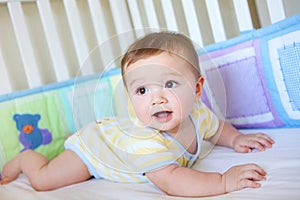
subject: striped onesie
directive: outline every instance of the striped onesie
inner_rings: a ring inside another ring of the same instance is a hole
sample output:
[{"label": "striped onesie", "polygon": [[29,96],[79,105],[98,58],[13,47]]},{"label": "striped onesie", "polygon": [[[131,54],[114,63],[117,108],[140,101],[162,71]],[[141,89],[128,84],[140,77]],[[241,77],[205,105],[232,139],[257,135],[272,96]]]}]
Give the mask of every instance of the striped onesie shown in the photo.
[{"label": "striped onesie", "polygon": [[129,119],[121,118],[108,118],[92,122],[67,139],[65,143],[65,148],[74,151],[82,160],[86,165],[91,175],[98,179],[102,178],[116,182],[133,183],[144,183],[149,181],[145,175],[145,173],[162,167],[170,164],[174,164],[185,167],[191,167],[200,153],[202,140],[212,136],[218,131],[219,122],[216,116],[202,103],[196,103],[190,117],[196,130],[197,138],[197,152],[194,154],[189,153],[178,141],[166,132],[161,131],[136,123]]}]

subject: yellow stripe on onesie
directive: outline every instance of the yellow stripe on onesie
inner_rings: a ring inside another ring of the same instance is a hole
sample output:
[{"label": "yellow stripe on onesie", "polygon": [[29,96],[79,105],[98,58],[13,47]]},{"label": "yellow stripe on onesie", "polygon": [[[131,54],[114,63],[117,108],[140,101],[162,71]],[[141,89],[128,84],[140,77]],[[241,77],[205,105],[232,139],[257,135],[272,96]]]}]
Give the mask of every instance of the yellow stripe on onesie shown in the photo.
[{"label": "yellow stripe on onesie", "polygon": [[102,178],[116,182],[135,183],[139,183],[150,182],[145,175],[146,172],[160,168],[167,165],[173,164],[190,168],[197,158],[200,152],[202,140],[215,134],[219,126],[219,122],[216,116],[203,104],[199,102],[194,108],[190,116],[196,129],[198,149],[196,153],[192,154],[186,151],[180,143],[166,132],[156,130],[152,128],[144,126],[127,118],[112,118],[102,119],[98,121],[91,122],[67,139],[65,143],[65,148],[73,151],[81,158],[88,168],[91,175],[98,179]]}]

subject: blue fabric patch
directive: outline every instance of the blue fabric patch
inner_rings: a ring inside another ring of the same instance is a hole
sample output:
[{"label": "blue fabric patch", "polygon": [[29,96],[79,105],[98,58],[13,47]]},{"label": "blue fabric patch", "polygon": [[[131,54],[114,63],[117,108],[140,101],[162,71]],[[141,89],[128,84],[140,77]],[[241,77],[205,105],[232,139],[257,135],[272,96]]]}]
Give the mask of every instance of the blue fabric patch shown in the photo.
[{"label": "blue fabric patch", "polygon": [[292,107],[294,111],[300,110],[300,43],[294,43],[293,45],[289,45],[284,47],[285,48],[280,48],[276,51],[278,51],[279,59],[283,76]]}]

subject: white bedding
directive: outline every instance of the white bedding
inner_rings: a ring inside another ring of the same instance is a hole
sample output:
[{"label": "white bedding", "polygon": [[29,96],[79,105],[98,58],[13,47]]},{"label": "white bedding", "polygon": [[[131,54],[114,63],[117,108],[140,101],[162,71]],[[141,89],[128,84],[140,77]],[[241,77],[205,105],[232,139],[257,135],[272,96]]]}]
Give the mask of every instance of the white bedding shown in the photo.
[{"label": "white bedding", "polygon": [[[267,129],[262,131],[267,133],[274,139],[276,143],[273,148],[263,152],[254,152],[250,154],[241,154],[234,152],[230,149],[221,147],[215,147],[209,155],[194,165],[194,168],[205,171],[212,171],[223,172],[231,166],[246,163],[256,163],[262,166],[268,172],[267,180],[262,182],[262,187],[258,189],[245,189],[228,194],[212,197],[208,197],[203,199],[241,199],[272,200],[276,199],[280,200],[285,199],[287,200],[300,199],[300,129],[275,129],[271,130]],[[47,192],[37,192],[32,189],[26,177],[20,176],[17,180],[7,185],[0,186],[0,200],[15,200],[19,199],[26,200],[33,200],[40,199],[44,200],[57,199],[78,199],[82,200],[93,199],[184,199],[182,198],[168,196],[158,190],[150,184],[127,184],[115,183],[103,180],[90,180],[86,182]],[[246,132],[257,132],[257,130],[247,130]]]}]

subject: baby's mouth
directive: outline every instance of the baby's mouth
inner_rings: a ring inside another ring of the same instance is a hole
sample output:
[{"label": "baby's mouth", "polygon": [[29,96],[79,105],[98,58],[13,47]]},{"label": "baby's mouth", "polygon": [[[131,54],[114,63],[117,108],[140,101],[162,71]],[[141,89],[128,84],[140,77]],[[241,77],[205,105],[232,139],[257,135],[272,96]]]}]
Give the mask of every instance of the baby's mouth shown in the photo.
[{"label": "baby's mouth", "polygon": [[162,121],[168,121],[170,119],[173,112],[171,111],[161,111],[154,113],[152,116],[156,118],[157,120]]}]

